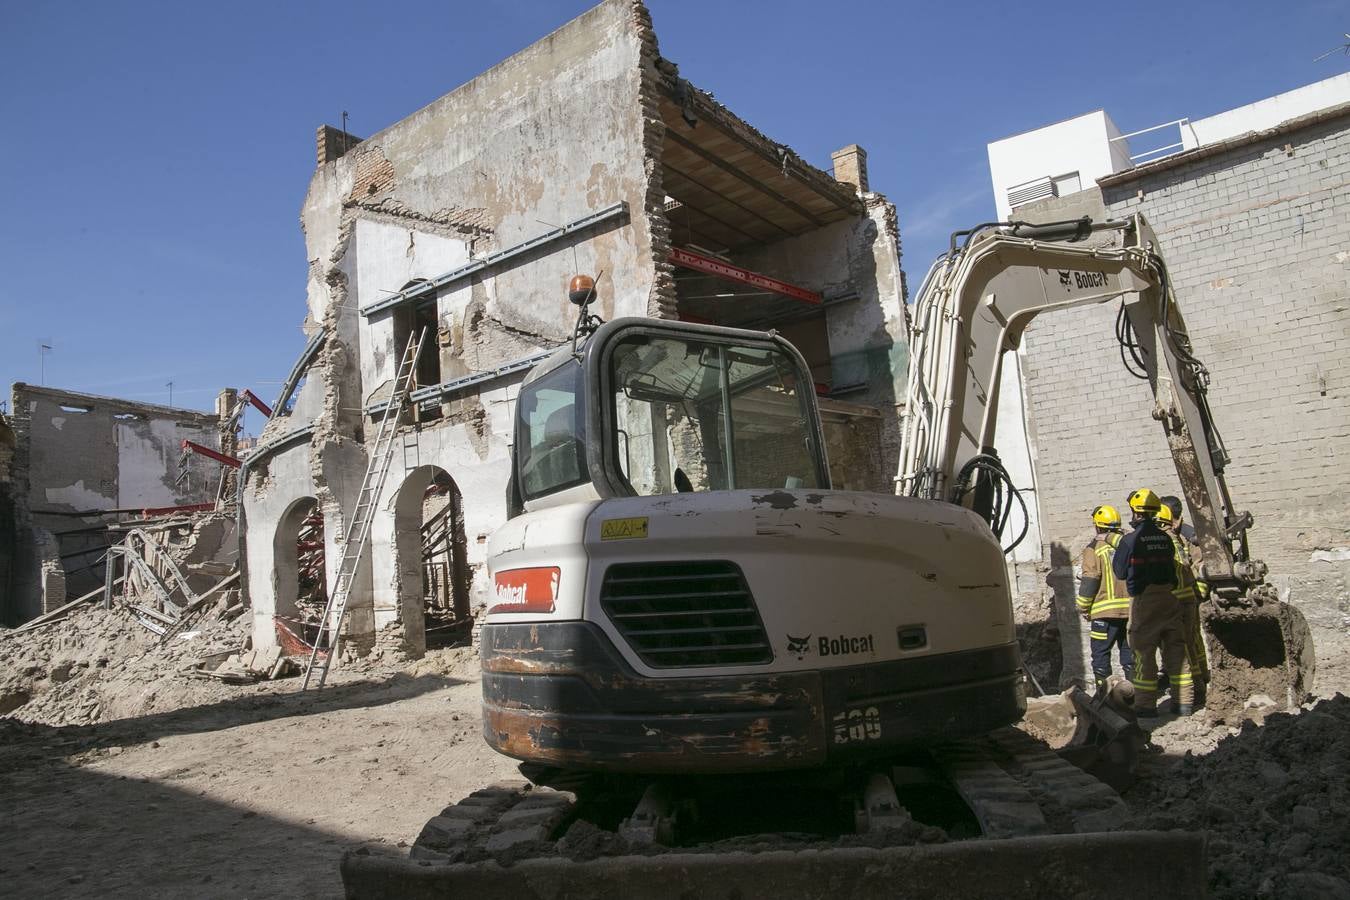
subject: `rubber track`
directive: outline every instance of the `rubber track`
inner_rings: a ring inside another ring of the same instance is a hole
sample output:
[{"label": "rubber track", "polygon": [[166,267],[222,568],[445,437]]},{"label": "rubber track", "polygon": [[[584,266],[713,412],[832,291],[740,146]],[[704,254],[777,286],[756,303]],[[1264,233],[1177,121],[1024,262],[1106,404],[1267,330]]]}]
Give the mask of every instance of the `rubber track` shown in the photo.
[{"label": "rubber track", "polygon": [[1042,795],[1055,807],[1067,814],[1074,833],[1104,832],[1117,829],[1127,816],[1127,807],[1117,792],[1109,786],[1060,757],[1041,742],[1016,728],[1005,728],[992,733],[988,738],[1008,755],[1014,772],[1035,792]]},{"label": "rubber track", "polygon": [[988,838],[1004,838],[1048,834],[1051,830],[1036,798],[1032,792],[1003,768],[989,745],[973,741],[944,746],[935,750],[932,755],[974,814],[981,827],[982,836]]},{"label": "rubber track", "polygon": [[410,849],[410,859],[421,862],[452,863],[481,856],[505,853],[521,845],[547,841],[559,824],[569,816],[575,805],[575,796],[570,793],[532,786],[523,781],[499,783],[474,792],[429,821]]},{"label": "rubber track", "polygon": [[[932,755],[974,813],[985,838],[996,839],[1044,835],[1067,830],[1078,833],[1113,831],[1125,816],[1126,806],[1114,790],[1066,761],[1025,733],[1010,727],[985,738],[951,744],[935,749]],[[527,856],[548,851],[543,847],[576,807],[576,794],[519,782],[503,782],[474,792],[429,821],[411,847],[410,859],[424,863],[470,862],[510,853],[517,848]],[[537,851],[524,845],[540,845]],[[585,790],[584,778],[577,789]]]}]

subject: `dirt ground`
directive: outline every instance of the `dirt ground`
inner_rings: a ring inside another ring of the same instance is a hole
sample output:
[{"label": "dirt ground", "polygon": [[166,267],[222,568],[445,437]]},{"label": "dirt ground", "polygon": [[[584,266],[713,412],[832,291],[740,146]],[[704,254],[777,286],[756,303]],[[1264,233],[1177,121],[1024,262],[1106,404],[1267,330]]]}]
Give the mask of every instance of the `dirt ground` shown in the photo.
[{"label": "dirt ground", "polygon": [[225,689],[231,696],[175,711],[151,713],[94,725],[53,726],[0,719],[0,880],[7,896],[270,897],[341,897],[338,863],[342,850],[356,843],[411,841],[426,821],[448,803],[487,783],[516,775],[514,762],[489,750],[480,737],[476,661],[468,649],[440,651],[406,669],[334,674],[321,696],[298,694],[298,679],[238,687],[208,686],[210,695]]},{"label": "dirt ground", "polygon": [[[0,723],[0,882],[10,896],[341,897],[338,862],[343,850],[362,843],[408,843],[440,808],[491,782],[516,777],[515,763],[489,750],[480,736],[477,660],[469,648],[436,651],[412,665],[377,662],[336,670],[322,694],[299,694],[297,678],[234,687],[190,677],[181,670],[197,653],[236,639],[237,626],[225,623],[165,648],[113,612],[91,611],[46,636],[0,637],[0,697],[15,707]],[[1236,728],[1200,716],[1156,722],[1140,782],[1125,795],[1132,814],[1120,827],[1204,829],[1210,833],[1210,882],[1213,897],[1350,897],[1346,823],[1350,814],[1350,700],[1337,696],[1294,715],[1272,715]]]}]

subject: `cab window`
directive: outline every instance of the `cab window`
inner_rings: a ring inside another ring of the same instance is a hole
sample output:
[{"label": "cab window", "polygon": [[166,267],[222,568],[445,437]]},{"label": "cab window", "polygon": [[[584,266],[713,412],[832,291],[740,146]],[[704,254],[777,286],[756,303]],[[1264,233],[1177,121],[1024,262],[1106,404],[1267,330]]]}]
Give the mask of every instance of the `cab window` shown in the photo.
[{"label": "cab window", "polygon": [[570,359],[561,366],[522,388],[517,405],[516,442],[517,477],[523,499],[530,500],[588,481],[583,434],[582,368],[579,362]]},{"label": "cab window", "polygon": [[776,349],[667,337],[635,336],[619,342],[609,359],[615,429],[612,451],[623,479],[640,495],[728,489],[820,488],[823,462],[815,442],[813,421],[798,386],[810,387],[789,355]]}]

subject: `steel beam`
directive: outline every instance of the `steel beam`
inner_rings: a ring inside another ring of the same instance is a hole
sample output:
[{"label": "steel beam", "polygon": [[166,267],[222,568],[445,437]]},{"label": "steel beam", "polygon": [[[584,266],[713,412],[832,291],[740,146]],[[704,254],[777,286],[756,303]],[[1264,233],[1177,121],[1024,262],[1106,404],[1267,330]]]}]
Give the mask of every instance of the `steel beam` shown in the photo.
[{"label": "steel beam", "polygon": [[[500,378],[532,367],[537,363],[549,357],[555,350],[548,350],[507,363],[494,369],[461,377],[435,385],[420,388],[409,395],[410,400],[419,405],[432,403],[466,388]],[[366,409],[366,413],[372,415],[381,413],[388,404],[387,399],[370,404]]]},{"label": "steel beam", "polygon": [[583,229],[627,214],[627,202],[621,201],[566,224],[535,236],[523,242],[485,256],[361,308],[361,315],[367,317],[375,313],[417,300],[435,296],[436,292],[451,284],[501,264],[513,258],[548,245]]},{"label": "steel beam", "polygon": [[242,464],[240,459],[220,452],[190,440],[183,439],[180,445],[183,450],[192,452],[216,461],[224,465],[234,468],[239,468]]},{"label": "steel beam", "polygon": [[677,247],[671,249],[669,261],[673,264],[714,276],[729,282],[761,288],[811,305],[819,305],[824,301],[820,294],[777,279],[681,248]]},{"label": "steel beam", "polygon": [[297,360],[286,380],[276,401],[271,407],[274,414],[284,414],[287,405],[300,380],[327,337],[327,329],[322,329],[313,335]]}]

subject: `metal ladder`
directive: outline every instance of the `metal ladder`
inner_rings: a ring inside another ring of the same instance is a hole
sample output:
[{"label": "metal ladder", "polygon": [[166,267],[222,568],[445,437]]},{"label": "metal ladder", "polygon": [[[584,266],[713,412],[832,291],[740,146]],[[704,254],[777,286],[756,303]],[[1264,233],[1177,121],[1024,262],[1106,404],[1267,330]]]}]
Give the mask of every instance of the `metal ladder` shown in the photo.
[{"label": "metal ladder", "polygon": [[[342,626],[349,597],[370,532],[376,502],[384,485],[394,451],[399,416],[409,395],[415,386],[416,364],[422,351],[426,333],[425,329],[410,337],[396,374],[390,399],[383,412],[355,508],[348,522],[343,543],[343,554],[333,589],[329,597],[306,671],[302,690],[307,690],[317,665],[319,689],[323,688],[332,660],[337,654]],[[326,635],[328,644],[327,653],[319,659]]]}]

